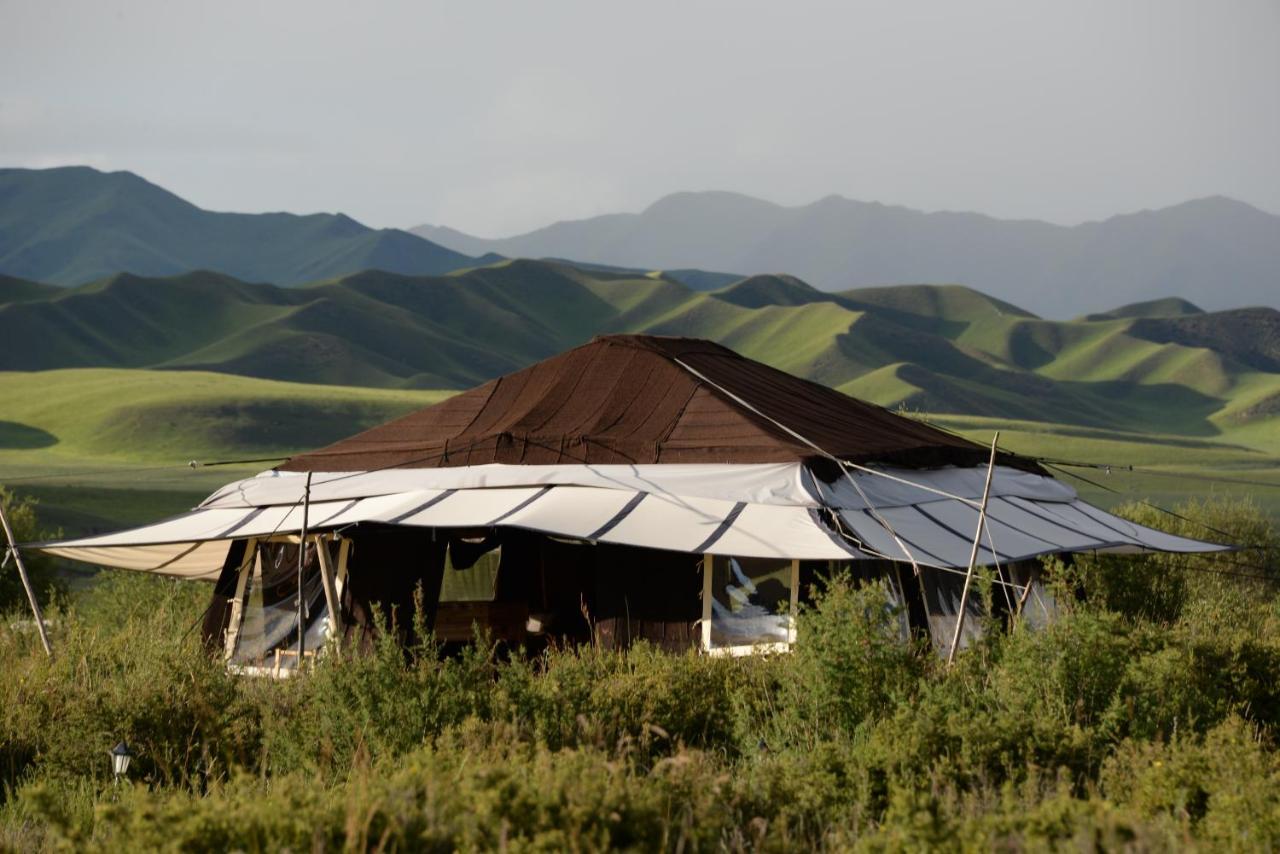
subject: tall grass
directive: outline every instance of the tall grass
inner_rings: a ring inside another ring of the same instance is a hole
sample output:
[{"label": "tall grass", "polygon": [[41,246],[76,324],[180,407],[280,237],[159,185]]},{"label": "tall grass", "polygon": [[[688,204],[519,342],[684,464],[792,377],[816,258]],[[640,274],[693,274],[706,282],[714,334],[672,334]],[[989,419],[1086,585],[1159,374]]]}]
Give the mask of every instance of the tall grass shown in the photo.
[{"label": "tall grass", "polygon": [[[191,629],[203,608],[206,588],[132,576],[108,576],[81,599],[57,605],[56,658],[47,661],[31,633],[0,627],[0,778],[0,847],[111,849],[597,849],[750,850],[957,847],[1275,848],[1280,842],[1280,636],[1277,632],[1277,531],[1249,505],[1207,504],[1179,510],[1257,548],[1224,556],[1090,559],[1060,573],[1062,617],[1044,630],[997,630],[947,668],[929,649],[900,643],[883,591],[835,579],[798,616],[799,646],[791,655],[734,659],[660,653],[652,648],[552,650],[534,659],[498,655],[482,640],[460,657],[444,658],[429,639],[406,652],[387,640],[362,657],[329,657],[303,677],[280,682],[235,678],[204,656]],[[107,749],[123,737],[138,753],[129,783],[110,781]]]}]

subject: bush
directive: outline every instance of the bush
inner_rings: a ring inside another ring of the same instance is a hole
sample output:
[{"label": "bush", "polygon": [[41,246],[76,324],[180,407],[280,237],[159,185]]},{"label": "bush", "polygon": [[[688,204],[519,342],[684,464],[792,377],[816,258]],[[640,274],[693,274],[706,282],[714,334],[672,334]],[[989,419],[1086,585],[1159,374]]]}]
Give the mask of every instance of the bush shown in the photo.
[{"label": "bush", "polygon": [[[20,497],[0,486],[0,501],[18,543],[57,539],[62,532],[43,530],[39,524],[36,511],[38,501],[29,497]],[[44,606],[57,596],[66,592],[65,587],[57,578],[53,559],[37,552],[24,552],[23,556],[29,579],[39,602]],[[0,615],[25,612],[24,620],[30,617],[29,602],[14,560],[10,559],[0,571]],[[4,559],[9,545],[0,531],[0,562]]]},{"label": "bush", "polygon": [[[420,626],[420,644],[404,651],[383,631],[369,655],[324,657],[315,669],[283,681],[234,677],[203,654],[194,631],[208,588],[108,573],[81,599],[54,603],[56,659],[47,660],[32,633],[0,625],[0,775],[0,848],[298,849],[303,848],[813,850],[952,848],[1272,848],[1280,846],[1280,650],[1273,528],[1247,507],[1181,509],[1253,544],[1262,580],[1222,575],[1245,555],[1079,560],[1071,572],[1086,594],[1042,630],[994,628],[947,669],[931,650],[903,643],[883,590],[835,578],[797,616],[799,644],[792,654],[741,658],[665,654],[642,643],[629,650],[553,649],[536,658],[499,656],[483,638],[460,656],[444,657]],[[111,785],[106,750],[123,736],[138,752],[131,784]]]}]

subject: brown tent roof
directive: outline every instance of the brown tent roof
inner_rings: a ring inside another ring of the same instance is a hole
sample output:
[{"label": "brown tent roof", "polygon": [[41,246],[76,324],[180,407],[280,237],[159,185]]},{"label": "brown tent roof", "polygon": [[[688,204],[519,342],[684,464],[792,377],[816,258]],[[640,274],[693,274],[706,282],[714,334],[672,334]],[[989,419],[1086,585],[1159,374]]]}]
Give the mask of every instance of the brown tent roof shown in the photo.
[{"label": "brown tent roof", "polygon": [[[716,343],[695,339],[633,335],[600,336],[590,342],[320,450],[294,457],[279,468],[291,471],[344,471],[488,464],[753,463],[821,460],[814,450],[769,420],[779,421],[837,457],[858,463],[881,462],[920,467],[948,464],[971,465],[986,461],[988,450],[959,437],[743,357]],[[751,411],[723,391],[736,395],[767,418]],[[680,362],[710,380],[703,381]]]}]

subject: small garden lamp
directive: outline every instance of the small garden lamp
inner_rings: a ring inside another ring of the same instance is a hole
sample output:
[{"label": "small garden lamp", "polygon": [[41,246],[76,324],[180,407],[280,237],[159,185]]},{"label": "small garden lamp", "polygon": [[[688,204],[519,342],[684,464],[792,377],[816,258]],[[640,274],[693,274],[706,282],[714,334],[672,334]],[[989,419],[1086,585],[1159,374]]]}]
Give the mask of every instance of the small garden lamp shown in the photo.
[{"label": "small garden lamp", "polygon": [[126,774],[131,760],[134,755],[124,741],[120,741],[110,752],[113,773],[116,783]]}]

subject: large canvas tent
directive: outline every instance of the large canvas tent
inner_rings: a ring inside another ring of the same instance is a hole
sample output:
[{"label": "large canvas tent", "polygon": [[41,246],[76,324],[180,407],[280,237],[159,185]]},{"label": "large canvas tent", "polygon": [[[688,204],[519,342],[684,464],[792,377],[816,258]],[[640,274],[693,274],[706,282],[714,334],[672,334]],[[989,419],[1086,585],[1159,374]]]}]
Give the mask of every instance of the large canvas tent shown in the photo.
[{"label": "large canvas tent", "polygon": [[808,576],[842,565],[858,577],[884,577],[907,622],[948,647],[966,571],[974,562],[994,568],[1008,604],[1039,590],[1036,557],[1077,552],[1210,551],[1225,548],[1148,529],[1091,506],[1029,459],[991,451],[968,440],[755,362],[713,343],[693,339],[609,335],[327,447],[296,456],[272,471],[224,486],[190,512],[139,529],[33,546],[69,559],[216,583],[205,634],[237,665],[286,667],[336,633],[347,643],[367,639],[377,603],[408,609],[419,589],[425,622],[446,638],[466,635],[473,620],[512,642],[556,637],[624,644],[641,637],[666,646],[736,651],[785,645],[792,640],[789,618]]}]

